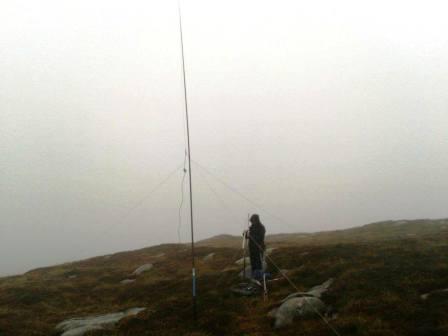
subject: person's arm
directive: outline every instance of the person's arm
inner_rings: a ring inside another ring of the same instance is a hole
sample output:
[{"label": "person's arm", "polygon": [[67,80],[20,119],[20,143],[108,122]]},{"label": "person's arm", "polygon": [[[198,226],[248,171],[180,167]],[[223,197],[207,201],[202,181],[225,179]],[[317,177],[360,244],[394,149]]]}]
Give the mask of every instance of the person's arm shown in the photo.
[{"label": "person's arm", "polygon": [[266,231],[264,226],[262,226],[261,231],[261,246],[264,252],[265,248],[265,235]]}]

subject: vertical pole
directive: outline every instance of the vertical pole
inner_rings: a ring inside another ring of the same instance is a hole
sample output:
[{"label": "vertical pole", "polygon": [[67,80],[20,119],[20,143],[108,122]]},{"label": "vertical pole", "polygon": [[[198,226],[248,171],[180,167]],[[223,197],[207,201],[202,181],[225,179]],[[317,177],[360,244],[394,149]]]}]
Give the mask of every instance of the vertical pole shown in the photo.
[{"label": "vertical pole", "polygon": [[250,214],[248,214],[246,225],[247,225],[247,229],[245,231],[244,239],[245,239],[244,243],[244,247],[243,264],[243,279],[247,279],[246,264],[246,249],[248,248],[247,243],[248,245],[249,233],[248,231],[249,227],[249,222]]},{"label": "vertical pole", "polygon": [[242,271],[243,273],[243,280],[246,280],[246,252],[247,234],[248,234],[246,230],[244,230],[243,235],[243,267]]},{"label": "vertical pole", "polygon": [[189,124],[188,106],[187,97],[187,91],[186,76],[184,54],[184,50],[182,28],[182,23],[180,3],[178,3],[179,15],[180,40],[181,44],[182,64],[183,81],[184,89],[184,97],[186,118],[187,140],[188,155],[189,175],[189,182],[190,204],[190,215],[191,237],[191,251],[192,273],[192,288],[193,310],[193,317],[196,322],[197,320],[197,309],[196,286],[196,279],[195,256],[194,231],[193,201],[192,181],[191,160],[190,135]]}]

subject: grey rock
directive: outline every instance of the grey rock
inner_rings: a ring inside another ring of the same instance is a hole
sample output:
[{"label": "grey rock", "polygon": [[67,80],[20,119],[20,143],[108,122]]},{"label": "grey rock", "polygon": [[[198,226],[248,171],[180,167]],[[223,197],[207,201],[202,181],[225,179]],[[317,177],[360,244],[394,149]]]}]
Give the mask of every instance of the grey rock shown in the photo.
[{"label": "grey rock", "polygon": [[435,290],[431,292],[424,294],[423,294],[420,296],[422,300],[426,300],[431,296],[437,294],[445,293],[448,292],[448,288],[444,289]]},{"label": "grey rock", "polygon": [[320,285],[312,287],[309,291],[305,292],[298,292],[291,294],[281,301],[285,302],[292,298],[304,296],[310,296],[314,297],[321,298],[322,294],[326,292],[329,288],[333,282],[333,279],[330,279]]},{"label": "grey rock", "polygon": [[270,247],[272,248],[267,248],[265,251],[265,255],[267,256],[271,255],[274,250],[276,250],[276,248]]},{"label": "grey rock", "polygon": [[132,308],[122,312],[113,313],[102,315],[92,316],[80,318],[75,318],[64,321],[58,324],[55,328],[57,331],[62,332],[62,336],[83,336],[86,332],[94,330],[99,330],[108,328],[112,328],[115,324],[123,318],[128,316],[132,316],[137,314],[146,309],[147,308]]},{"label": "grey rock", "polygon": [[286,269],[281,269],[280,268],[279,273],[281,276],[288,275],[291,271],[292,270]]},{"label": "grey rock", "polygon": [[236,261],[235,264],[239,265],[243,265],[244,263],[244,259],[246,263],[246,265],[250,265],[250,257],[244,257],[246,258],[242,258]]},{"label": "grey rock", "polygon": [[85,325],[87,326],[82,326],[71,329],[63,333],[61,336],[80,336],[90,331],[97,330],[101,330],[105,329],[101,326],[97,325]]},{"label": "grey rock", "polygon": [[211,253],[207,255],[203,258],[203,261],[206,262],[210,261],[214,259],[215,253]]},{"label": "grey rock", "polygon": [[327,307],[321,299],[322,294],[326,292],[334,281],[330,279],[320,285],[312,287],[308,292],[297,292],[290,295],[281,301],[281,306],[271,311],[267,316],[273,317],[275,320],[274,327],[279,328],[292,324],[295,317],[307,317],[314,316],[318,314],[322,314],[327,311]]},{"label": "grey rock", "polygon": [[136,279],[126,279],[119,282],[122,284],[128,284],[132,283],[136,281]]},{"label": "grey rock", "polygon": [[[240,278],[248,278],[248,279],[252,278],[252,271],[250,263],[249,265],[247,265],[244,271],[242,270],[239,274]],[[263,262],[263,270],[266,270],[267,266],[267,264],[264,260]]]},{"label": "grey rock", "polygon": [[310,289],[307,293],[307,294],[312,295],[319,298],[323,295],[322,294],[326,292],[332,284],[334,281],[334,280],[330,278],[322,284],[314,287]]},{"label": "grey rock", "polygon": [[289,325],[293,323],[294,319],[298,317],[303,318],[314,316],[318,313],[322,314],[326,311],[326,307],[320,298],[315,297],[311,296],[309,297],[306,296],[302,297],[298,297],[292,298],[283,303],[281,306],[270,313],[275,319],[274,328],[281,328]]},{"label": "grey rock", "polygon": [[137,276],[143,273],[152,269],[153,267],[153,265],[149,263],[147,264],[145,264],[136,269],[133,273],[133,275],[137,275]]},{"label": "grey rock", "polygon": [[423,294],[420,296],[422,300],[427,300],[431,294],[432,293],[425,293],[427,294]]}]

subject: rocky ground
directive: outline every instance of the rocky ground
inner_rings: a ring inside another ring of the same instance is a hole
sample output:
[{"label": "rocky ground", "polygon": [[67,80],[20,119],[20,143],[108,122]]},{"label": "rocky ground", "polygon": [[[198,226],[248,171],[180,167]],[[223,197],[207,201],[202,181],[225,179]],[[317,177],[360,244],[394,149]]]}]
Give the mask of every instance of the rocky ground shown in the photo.
[{"label": "rocky ground", "polygon": [[[227,236],[203,242],[198,249],[198,320],[195,324],[192,318],[189,250],[183,245],[163,245],[31,271],[23,275],[0,279],[0,336],[60,335],[66,331],[55,327],[66,319],[81,318],[106,314],[113,319],[98,329],[86,332],[85,335],[273,335],[334,335],[334,331],[316,314],[294,317],[290,325],[275,330],[275,315],[269,313],[280,306],[283,299],[298,290],[305,292],[329,279],[334,280],[321,298],[325,306],[322,313],[334,329],[341,335],[448,335],[448,238],[447,221],[401,221],[378,223],[355,229],[310,235],[279,235],[270,237],[268,246],[275,247],[271,254],[272,259],[288,276],[297,288],[293,288],[286,280],[273,281],[269,286],[269,296],[265,300],[262,294],[250,297],[237,296],[230,291],[231,287],[240,282],[241,265],[234,263],[242,256],[240,250],[232,245],[237,238]],[[268,259],[268,269],[276,278],[280,277],[278,270]],[[133,308],[146,308],[140,311]]]}]

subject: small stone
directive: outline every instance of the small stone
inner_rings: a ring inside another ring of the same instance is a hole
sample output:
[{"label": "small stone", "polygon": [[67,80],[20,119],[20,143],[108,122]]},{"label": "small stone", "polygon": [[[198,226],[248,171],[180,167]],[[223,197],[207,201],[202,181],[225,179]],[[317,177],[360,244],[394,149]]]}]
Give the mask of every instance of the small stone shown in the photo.
[{"label": "small stone", "polygon": [[133,273],[133,275],[137,275],[137,276],[143,273],[152,269],[153,267],[153,265],[149,263],[147,264],[145,264],[136,269]]},{"label": "small stone", "polygon": [[136,281],[136,279],[126,279],[119,282],[122,284],[128,284],[132,283]]},{"label": "small stone", "polygon": [[427,300],[430,295],[430,293],[425,293],[427,294],[423,294],[420,296],[422,300]]},{"label": "small stone", "polygon": [[265,250],[265,255],[267,256],[271,255],[274,250],[275,250],[277,249],[272,247],[270,248],[269,248]]},{"label": "small stone", "polygon": [[444,289],[441,289],[432,291],[428,293],[423,294],[419,297],[423,300],[427,300],[430,296],[436,295],[434,294],[439,294],[448,292],[448,288]]},{"label": "small stone", "polygon": [[214,259],[215,253],[211,253],[207,255],[203,258],[203,261],[206,262],[210,261]]}]

